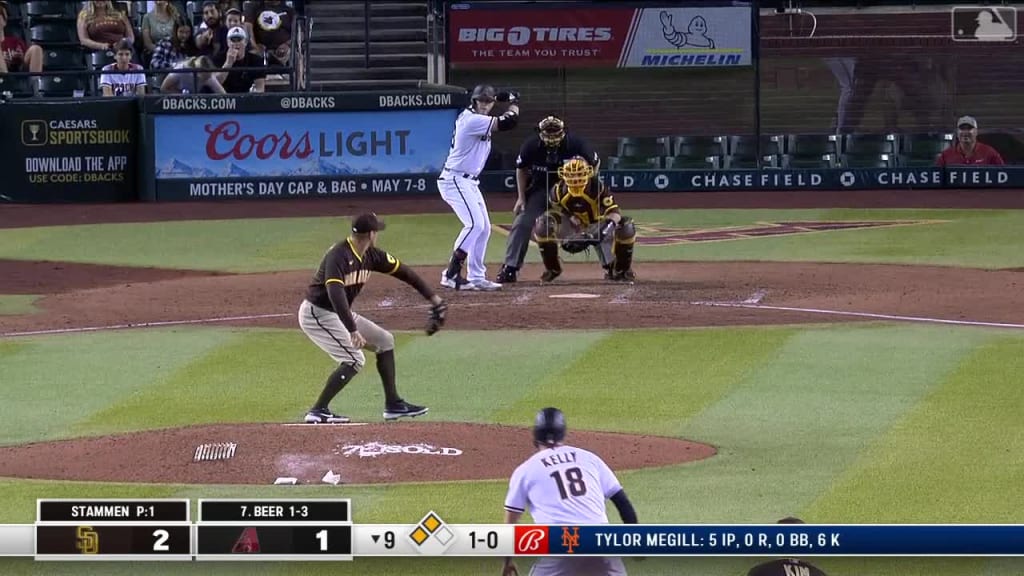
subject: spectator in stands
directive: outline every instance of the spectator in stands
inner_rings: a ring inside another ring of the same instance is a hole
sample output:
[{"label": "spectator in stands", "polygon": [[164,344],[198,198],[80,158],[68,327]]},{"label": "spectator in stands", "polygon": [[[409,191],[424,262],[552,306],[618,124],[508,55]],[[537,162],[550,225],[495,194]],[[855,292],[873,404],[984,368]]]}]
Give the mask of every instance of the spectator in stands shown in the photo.
[{"label": "spectator in stands", "polygon": [[[822,570],[811,564],[796,558],[784,558],[757,565],[748,571],[747,576],[788,576],[796,574],[807,576],[827,576]],[[776,523],[780,524],[804,524],[805,522],[798,518],[789,517],[781,519]]]},{"label": "spectator in stands", "polygon": [[103,67],[103,73],[100,78],[100,87],[104,97],[118,96],[145,95],[147,82],[143,67],[132,62],[133,52],[132,43],[125,38],[116,45],[115,62]]},{"label": "spectator in stands", "polygon": [[[225,53],[214,57],[214,64],[226,70],[218,74],[218,79],[228,93],[241,93],[256,92],[261,93],[265,91],[265,84],[266,72],[262,57],[249,50],[247,30],[240,27],[234,27],[227,33],[228,47]],[[243,68],[255,68],[259,70],[248,70],[244,71],[232,70],[226,71],[234,67]]]},{"label": "spectator in stands", "polygon": [[151,68],[156,69],[168,69],[186,58],[199,55],[198,49],[192,36],[192,26],[186,21],[179,21],[176,25],[173,37],[162,40],[158,43],[152,57]]},{"label": "spectator in stands", "polygon": [[220,10],[216,2],[212,0],[207,0],[202,7],[203,22],[196,35],[196,44],[201,53],[205,55],[213,55],[220,54],[226,50],[227,46],[226,35],[228,30],[223,24]]},{"label": "spectator in stands", "polygon": [[148,12],[143,16],[141,27],[143,43],[146,53],[151,56],[155,51],[158,44],[163,40],[172,38],[175,32],[176,25],[182,18],[176,7],[167,0],[158,0],[153,11]]},{"label": "spectator in stands", "polygon": [[239,9],[231,8],[225,12],[225,26],[227,30],[229,30],[235,27],[243,27],[243,20],[242,13]]},{"label": "spectator in stands", "polygon": [[[161,93],[209,93],[226,94],[225,89],[218,79],[216,73],[212,72],[214,64],[209,56],[194,56],[180,62],[173,67],[179,71],[168,74],[161,84]],[[191,72],[195,69],[212,70],[207,72]]]},{"label": "spectator in stands", "polygon": [[245,25],[252,41],[253,46],[258,54],[274,57],[282,65],[287,66],[290,60],[290,41],[292,36],[295,11],[284,2],[280,0],[264,0],[246,2],[245,15]]},{"label": "spectator in stands", "polygon": [[134,45],[135,38],[132,26],[126,14],[117,10],[109,0],[93,0],[84,7],[79,14],[77,24],[78,37],[81,45],[92,50],[105,50],[113,52],[117,43],[124,39],[129,40]]},{"label": "spectator in stands", "polygon": [[40,46],[28,44],[18,36],[6,35],[5,30],[8,20],[7,8],[5,4],[0,4],[0,74],[23,72],[30,72],[34,73],[41,72],[43,67],[44,55]]},{"label": "spectator in stands", "polygon": [[962,116],[957,123],[957,141],[955,145],[946,149],[938,156],[936,166],[976,165],[1004,165],[1005,163],[999,152],[990,146],[977,141],[977,120],[971,116]]}]

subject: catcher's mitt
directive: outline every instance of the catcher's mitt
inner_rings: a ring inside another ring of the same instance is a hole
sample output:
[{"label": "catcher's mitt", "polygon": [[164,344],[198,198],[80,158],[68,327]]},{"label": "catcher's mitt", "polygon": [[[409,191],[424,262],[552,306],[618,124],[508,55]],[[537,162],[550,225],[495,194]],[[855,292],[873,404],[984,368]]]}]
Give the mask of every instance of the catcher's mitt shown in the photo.
[{"label": "catcher's mitt", "polygon": [[440,330],[445,324],[448,305],[444,300],[439,303],[431,306],[426,327],[426,333],[428,336],[434,334]]}]

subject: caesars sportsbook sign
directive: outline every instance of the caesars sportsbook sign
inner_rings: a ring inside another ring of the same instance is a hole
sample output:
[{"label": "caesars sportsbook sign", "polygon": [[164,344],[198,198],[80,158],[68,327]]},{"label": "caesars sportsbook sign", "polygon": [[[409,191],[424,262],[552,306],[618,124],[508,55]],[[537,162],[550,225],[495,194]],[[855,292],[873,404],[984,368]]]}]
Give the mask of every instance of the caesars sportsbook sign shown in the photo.
[{"label": "caesars sportsbook sign", "polygon": [[751,5],[740,2],[717,6],[684,7],[674,6],[640,8],[613,4],[493,4],[471,3],[452,4],[448,14],[450,62],[454,67],[471,68],[613,67],[640,68],[733,67],[751,66]]},{"label": "caesars sportsbook sign", "polygon": [[91,102],[87,101],[42,103],[38,100],[6,102],[0,111],[0,130],[5,136],[5,151],[0,162],[4,177],[0,192],[3,202],[108,202],[132,199],[136,196],[136,165],[137,109],[133,101]]}]

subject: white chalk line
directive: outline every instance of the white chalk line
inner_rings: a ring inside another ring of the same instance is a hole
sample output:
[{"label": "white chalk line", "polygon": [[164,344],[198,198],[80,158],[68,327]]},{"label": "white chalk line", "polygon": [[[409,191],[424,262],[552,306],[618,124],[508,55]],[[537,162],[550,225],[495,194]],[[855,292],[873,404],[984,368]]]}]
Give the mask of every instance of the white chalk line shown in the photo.
[{"label": "white chalk line", "polygon": [[180,325],[184,325],[253,320],[293,316],[289,313],[278,313],[276,314],[266,314],[198,319],[130,323],[100,326],[54,329],[1,333],[0,337],[8,337],[64,334],[136,328],[147,328]]},{"label": "white chalk line", "polygon": [[797,312],[814,314],[848,316],[886,320],[916,322],[956,325],[1024,329],[1024,324],[962,320],[956,320],[937,318],[850,311],[767,305],[738,302],[708,302],[692,302],[691,304],[705,306],[756,309]]}]

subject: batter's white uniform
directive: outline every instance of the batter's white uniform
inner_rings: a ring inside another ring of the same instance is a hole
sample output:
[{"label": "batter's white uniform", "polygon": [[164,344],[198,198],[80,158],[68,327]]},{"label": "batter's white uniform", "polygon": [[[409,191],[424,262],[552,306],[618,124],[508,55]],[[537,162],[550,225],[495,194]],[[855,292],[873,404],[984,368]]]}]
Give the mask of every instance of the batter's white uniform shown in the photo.
[{"label": "batter's white uniform", "polygon": [[[614,473],[600,457],[588,451],[565,444],[538,451],[512,473],[504,506],[507,511],[522,513],[529,509],[535,523],[554,525],[562,524],[579,525],[608,524],[605,501],[623,489]],[[566,558],[541,558],[530,570],[530,576],[595,575],[623,576],[627,573],[621,559],[592,557]]]},{"label": "batter's white uniform", "polygon": [[438,188],[442,197],[453,209],[464,227],[455,240],[454,249],[461,250],[467,254],[468,269],[466,279],[471,284],[485,280],[484,258],[491,230],[491,224],[484,199],[480,191],[478,178],[485,165],[491,149],[491,131],[498,118],[477,113],[467,108],[457,117],[450,151],[438,180]]}]

